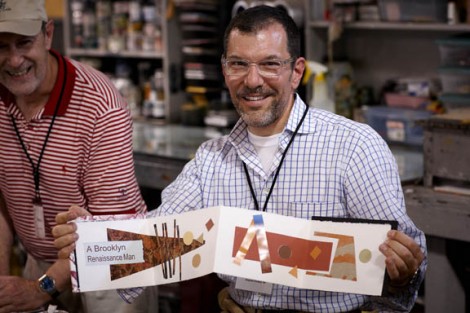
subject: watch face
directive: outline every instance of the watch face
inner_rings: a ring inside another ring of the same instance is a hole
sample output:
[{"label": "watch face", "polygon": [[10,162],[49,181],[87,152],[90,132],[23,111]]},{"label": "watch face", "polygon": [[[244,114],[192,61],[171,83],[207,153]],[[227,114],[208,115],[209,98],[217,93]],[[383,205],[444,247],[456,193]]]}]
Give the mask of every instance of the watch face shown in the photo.
[{"label": "watch face", "polygon": [[46,292],[50,294],[54,293],[56,291],[55,287],[55,283],[53,279],[48,276],[43,276],[40,280],[40,287]]}]

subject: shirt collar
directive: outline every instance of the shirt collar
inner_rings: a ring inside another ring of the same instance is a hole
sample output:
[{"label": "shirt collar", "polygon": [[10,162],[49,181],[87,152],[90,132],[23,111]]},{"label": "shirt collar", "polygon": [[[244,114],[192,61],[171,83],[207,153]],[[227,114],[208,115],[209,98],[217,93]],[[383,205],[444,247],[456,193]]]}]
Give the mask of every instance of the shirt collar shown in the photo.
[{"label": "shirt collar", "polygon": [[[293,133],[302,119],[305,111],[308,107],[298,94],[296,92],[295,97],[294,104],[289,117],[285,130],[289,131],[289,132]],[[306,133],[310,132],[309,120],[309,116],[307,115],[299,130],[299,133]]]},{"label": "shirt collar", "polygon": [[14,96],[9,92],[7,88],[2,85],[0,85],[0,100],[5,104],[6,108],[10,107],[10,105],[14,103]]},{"label": "shirt collar", "polygon": [[[294,132],[298,124],[301,120],[305,110],[307,107],[305,103],[297,93],[296,93],[293,107],[290,114],[287,124],[282,134],[286,134],[286,131],[290,133]],[[247,140],[248,132],[246,123],[240,118],[232,130],[229,135],[229,141],[236,145],[245,140]],[[311,120],[309,112],[299,130],[299,133],[308,133],[313,131],[314,125],[311,125],[312,120]]]},{"label": "shirt collar", "polygon": [[[57,59],[58,63],[58,73],[57,78],[55,84],[44,109],[44,115],[53,115],[56,107],[60,101],[60,106],[57,115],[60,116],[64,115],[68,107],[72,94],[73,89],[75,84],[76,76],[76,70],[74,65],[67,59],[54,50],[50,50],[51,54]],[[63,93],[61,100],[60,98],[61,92]]]}]

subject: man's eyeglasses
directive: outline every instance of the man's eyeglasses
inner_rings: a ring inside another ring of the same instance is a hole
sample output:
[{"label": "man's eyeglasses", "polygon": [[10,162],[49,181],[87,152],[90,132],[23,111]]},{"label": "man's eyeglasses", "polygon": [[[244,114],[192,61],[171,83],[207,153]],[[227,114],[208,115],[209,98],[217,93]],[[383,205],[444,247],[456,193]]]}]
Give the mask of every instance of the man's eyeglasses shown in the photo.
[{"label": "man's eyeglasses", "polygon": [[259,75],[266,77],[276,77],[280,75],[285,65],[293,62],[295,59],[291,58],[283,60],[275,59],[270,59],[257,62],[251,62],[246,60],[240,59],[226,59],[222,57],[222,63],[224,67],[225,73],[229,76],[242,76],[246,75],[249,71],[251,65],[256,65]]}]

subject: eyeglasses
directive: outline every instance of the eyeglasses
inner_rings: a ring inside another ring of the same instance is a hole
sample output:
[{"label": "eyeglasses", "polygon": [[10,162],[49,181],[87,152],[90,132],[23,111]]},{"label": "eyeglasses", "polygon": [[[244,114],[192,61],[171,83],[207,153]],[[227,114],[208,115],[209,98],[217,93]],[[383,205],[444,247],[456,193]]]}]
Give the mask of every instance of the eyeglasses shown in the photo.
[{"label": "eyeglasses", "polygon": [[293,62],[295,59],[291,58],[283,60],[275,59],[270,59],[257,62],[251,62],[247,60],[239,59],[230,59],[228,60],[222,57],[221,61],[225,69],[225,73],[229,76],[243,76],[247,74],[251,65],[256,65],[259,75],[266,77],[276,77],[280,75],[282,70],[285,65]]}]

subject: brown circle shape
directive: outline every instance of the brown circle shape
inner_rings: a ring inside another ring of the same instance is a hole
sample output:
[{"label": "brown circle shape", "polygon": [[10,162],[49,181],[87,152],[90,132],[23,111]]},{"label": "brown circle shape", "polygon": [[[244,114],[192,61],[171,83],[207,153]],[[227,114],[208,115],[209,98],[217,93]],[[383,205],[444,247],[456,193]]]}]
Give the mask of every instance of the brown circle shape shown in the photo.
[{"label": "brown circle shape", "polygon": [[192,263],[193,267],[196,268],[200,266],[201,262],[201,256],[200,254],[196,254],[193,256]]},{"label": "brown circle shape", "polygon": [[291,257],[292,251],[290,247],[286,245],[283,245],[279,247],[278,251],[278,255],[283,259],[289,259]]}]

